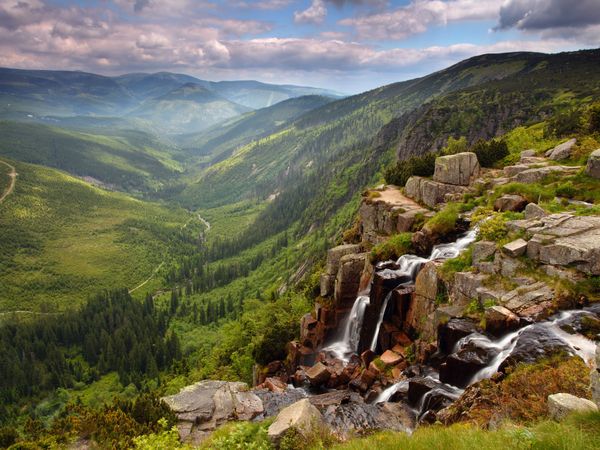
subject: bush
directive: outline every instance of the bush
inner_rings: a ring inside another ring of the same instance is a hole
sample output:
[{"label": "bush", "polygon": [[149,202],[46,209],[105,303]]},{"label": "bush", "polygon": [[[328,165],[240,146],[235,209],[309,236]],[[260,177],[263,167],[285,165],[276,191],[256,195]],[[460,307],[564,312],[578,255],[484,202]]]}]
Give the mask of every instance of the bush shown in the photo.
[{"label": "bush", "polygon": [[407,180],[412,176],[421,176],[425,177],[433,175],[435,166],[435,160],[438,155],[437,153],[428,153],[421,156],[414,156],[406,160],[398,161],[393,165],[385,169],[384,176],[386,183],[401,186],[405,186]]},{"label": "bush", "polygon": [[596,103],[590,107],[588,111],[588,130],[593,133],[600,132],[600,103]]},{"label": "bush", "polygon": [[273,448],[267,434],[267,429],[271,421],[265,421],[260,423],[245,422],[229,423],[216,430],[211,437],[199,447],[205,449],[234,450],[240,449],[257,450],[269,450]]},{"label": "bush", "polygon": [[506,142],[493,139],[488,142],[481,140],[477,141],[471,149],[471,151],[475,153],[481,166],[486,167],[492,167],[497,162],[509,155],[509,151]]},{"label": "bush", "polygon": [[371,262],[384,261],[392,259],[396,259],[405,254],[410,252],[412,248],[412,233],[408,232],[404,232],[393,236],[385,242],[377,245],[371,250],[371,254],[370,256]]},{"label": "bush", "polygon": [[468,147],[467,139],[463,136],[459,138],[455,138],[451,136],[448,138],[446,147],[442,151],[442,155],[451,155],[467,151]]},{"label": "bush", "polygon": [[471,267],[472,263],[472,248],[470,247],[461,254],[458,257],[446,260],[442,265],[439,270],[440,274],[444,280],[449,282],[453,281],[454,275],[457,272],[461,272],[465,271]]},{"label": "bush", "polygon": [[425,229],[431,233],[439,235],[444,235],[452,232],[456,230],[456,224],[458,220],[459,210],[458,204],[454,203],[447,203],[441,211],[437,212],[432,218],[428,220],[424,226]]},{"label": "bush", "polygon": [[582,114],[580,110],[575,109],[571,109],[566,111],[557,113],[551,118],[547,122],[546,130],[545,131],[547,135],[553,135],[557,137],[562,137],[571,135],[577,133],[581,130]]},{"label": "bush", "polygon": [[1,428],[0,429],[0,448],[8,448],[16,442],[19,437],[18,433],[15,429],[11,427],[6,426]]},{"label": "bush", "polygon": [[494,216],[484,221],[480,222],[479,226],[479,230],[478,234],[481,239],[496,242],[501,240],[508,235],[508,229],[506,225],[506,221],[505,217],[501,214],[495,214]]}]

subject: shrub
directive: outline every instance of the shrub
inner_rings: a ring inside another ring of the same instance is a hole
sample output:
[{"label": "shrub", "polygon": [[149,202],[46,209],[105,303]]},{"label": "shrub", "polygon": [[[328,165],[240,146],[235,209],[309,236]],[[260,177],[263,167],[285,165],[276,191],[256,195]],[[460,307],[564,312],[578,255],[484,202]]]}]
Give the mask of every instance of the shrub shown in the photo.
[{"label": "shrub", "polygon": [[450,136],[447,141],[447,145],[442,151],[442,155],[451,155],[467,151],[468,147],[467,139],[463,136],[459,138],[455,138]]},{"label": "shrub", "polygon": [[371,254],[370,256],[371,262],[383,261],[392,259],[396,259],[405,254],[410,252],[412,248],[412,233],[408,232],[404,232],[393,236],[385,242],[377,245],[371,250]]},{"label": "shrub", "polygon": [[576,109],[571,109],[569,110],[557,113],[547,121],[546,129],[545,131],[546,135],[553,135],[559,137],[575,134],[581,130],[582,114],[580,110]]},{"label": "shrub", "polygon": [[455,203],[447,203],[441,211],[437,212],[432,218],[428,220],[424,226],[425,229],[433,234],[444,235],[455,231],[459,213],[459,206]]},{"label": "shrub", "polygon": [[573,198],[577,193],[577,191],[574,186],[572,182],[569,181],[559,185],[556,189],[556,195],[569,198]]},{"label": "shrub", "polygon": [[448,282],[452,281],[456,272],[461,272],[465,271],[471,267],[472,263],[472,248],[469,248],[461,254],[458,257],[446,260],[439,269],[439,272],[443,279]]},{"label": "shrub", "polygon": [[16,442],[19,437],[18,433],[15,429],[11,427],[6,426],[1,428],[0,429],[0,448],[8,448]]},{"label": "shrub", "polygon": [[506,225],[506,221],[505,217],[501,214],[496,214],[488,219],[484,221],[480,222],[478,234],[481,239],[486,240],[498,242],[508,235],[508,229]]},{"label": "shrub", "polygon": [[435,166],[435,160],[438,155],[437,153],[428,153],[421,156],[413,156],[406,160],[399,161],[385,169],[384,176],[386,183],[400,186],[404,186],[407,180],[412,176],[424,176],[424,177],[433,175]]},{"label": "shrub", "polygon": [[229,423],[216,430],[211,437],[199,447],[205,449],[235,450],[239,449],[258,450],[269,450],[273,448],[267,434],[267,429],[271,421],[265,421],[260,423],[245,422]]},{"label": "shrub", "polygon": [[497,162],[509,155],[509,151],[506,142],[493,139],[491,141],[487,142],[483,140],[479,140],[470,150],[475,153],[481,166],[486,167],[492,167]]},{"label": "shrub", "polygon": [[588,130],[593,133],[600,132],[600,103],[596,103],[590,107],[587,114],[588,116]]}]

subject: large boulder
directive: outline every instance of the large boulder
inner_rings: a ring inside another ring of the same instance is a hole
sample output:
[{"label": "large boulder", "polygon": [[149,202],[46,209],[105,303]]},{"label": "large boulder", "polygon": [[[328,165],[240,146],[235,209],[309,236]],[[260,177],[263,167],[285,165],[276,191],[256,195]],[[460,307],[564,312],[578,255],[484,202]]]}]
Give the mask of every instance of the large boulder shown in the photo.
[{"label": "large boulder", "polygon": [[519,195],[513,194],[507,194],[498,198],[494,203],[494,209],[498,211],[512,211],[519,212],[524,210],[528,202],[525,198]]},{"label": "large boulder", "polygon": [[409,197],[432,208],[446,200],[447,196],[451,196],[455,194],[461,194],[467,191],[467,187],[459,185],[454,185],[440,182],[417,176],[413,176],[408,179],[405,186],[405,194]]},{"label": "large boulder", "polygon": [[511,257],[515,258],[521,256],[525,254],[527,250],[527,241],[520,238],[510,242],[504,245],[502,249],[504,253]]},{"label": "large boulder", "polygon": [[556,393],[548,396],[548,411],[551,418],[555,420],[560,421],[568,415],[574,412],[591,412],[598,411],[598,406],[593,402],[587,399],[582,398],[566,393]]},{"label": "large boulder", "polygon": [[547,176],[553,174],[558,174],[569,175],[577,173],[579,170],[578,166],[570,167],[572,166],[562,166],[558,165],[556,166],[547,166],[531,168],[516,174],[512,179],[515,181],[523,183],[536,183],[542,181]]},{"label": "large boulder", "polygon": [[527,221],[516,221],[508,225],[524,231],[533,236],[528,242],[527,253],[528,257],[541,263],[557,266],[569,266],[591,275],[600,275],[600,217],[592,216],[575,216],[570,214],[561,213]]},{"label": "large boulder", "polygon": [[472,257],[472,261],[473,265],[477,265],[481,262],[490,261],[496,251],[496,243],[489,241],[478,241],[473,244]]},{"label": "large boulder", "polygon": [[474,375],[489,364],[491,360],[499,351],[493,347],[479,344],[481,341],[477,335],[473,335],[464,342],[461,342],[460,349],[456,352],[448,356],[445,361],[440,367],[439,378],[441,382],[447,383],[462,388],[466,387]]},{"label": "large boulder", "polygon": [[320,287],[320,294],[324,297],[332,295],[334,292],[334,284],[339,268],[341,258],[347,255],[359,253],[361,247],[357,244],[347,244],[334,247],[328,250],[327,254],[326,267],[325,273],[321,274]]},{"label": "large boulder", "polygon": [[460,153],[436,158],[433,180],[442,183],[461,186],[468,186],[474,178],[479,175],[480,167],[476,154],[471,152]]},{"label": "large boulder", "polygon": [[520,322],[519,317],[510,310],[500,305],[496,305],[485,309],[485,325],[486,331],[494,335],[499,336],[505,334],[506,332],[513,331],[519,328]]},{"label": "large boulder", "polygon": [[331,375],[331,374],[327,366],[319,362],[306,371],[306,376],[311,385],[317,387],[327,383]]},{"label": "large boulder", "polygon": [[268,427],[268,436],[273,442],[278,443],[281,439],[289,430],[293,429],[303,435],[307,436],[317,427],[322,424],[323,418],[318,409],[312,405],[308,399],[302,399],[280,411],[274,422]]},{"label": "large boulder", "polygon": [[436,308],[436,301],[440,280],[437,271],[437,262],[427,262],[417,276],[415,282],[415,291],[409,306],[404,324],[405,331],[411,334],[416,334],[426,341],[432,340],[436,335],[436,326],[433,319],[433,314]]},{"label": "large boulder", "polygon": [[586,174],[590,176],[595,178],[600,179],[600,148],[591,153],[588,159],[586,167]]},{"label": "large boulder", "polygon": [[248,390],[246,383],[205,380],[184,388],[177,394],[161,398],[175,414],[179,420],[178,427],[181,439],[187,442],[197,444],[219,425],[230,420],[250,420],[262,414],[264,410],[261,399],[255,394]]},{"label": "large boulder", "polygon": [[534,203],[529,203],[525,208],[525,212],[524,210],[526,220],[534,219],[538,219],[543,217],[547,215],[546,211],[541,207]]},{"label": "large boulder", "polygon": [[558,145],[552,149],[548,150],[545,154],[545,156],[553,160],[561,160],[569,158],[571,155],[573,147],[576,143],[576,138],[571,139]]}]

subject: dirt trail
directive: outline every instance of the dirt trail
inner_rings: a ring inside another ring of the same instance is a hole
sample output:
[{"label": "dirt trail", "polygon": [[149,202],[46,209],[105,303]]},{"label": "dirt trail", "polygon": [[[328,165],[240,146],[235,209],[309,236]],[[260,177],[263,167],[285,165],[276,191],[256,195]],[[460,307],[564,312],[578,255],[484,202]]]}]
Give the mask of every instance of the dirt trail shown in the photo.
[{"label": "dirt trail", "polygon": [[[160,269],[165,263],[163,260],[155,269],[151,275],[144,281],[135,287],[129,290],[129,294],[130,294],[142,287],[152,280],[157,273]],[[198,220],[203,223],[206,228],[206,231],[210,230],[211,226],[210,223],[203,218],[198,214],[197,215]],[[189,223],[192,219],[191,219],[183,225],[182,228],[186,228]],[[202,237],[203,240],[204,234],[203,232]]]},{"label": "dirt trail", "polygon": [[16,182],[16,177],[17,175],[15,167],[11,165],[4,161],[0,160],[0,163],[5,165],[9,167],[11,171],[8,175],[11,179],[11,181],[8,187],[0,197],[0,203],[9,195],[13,192]]}]

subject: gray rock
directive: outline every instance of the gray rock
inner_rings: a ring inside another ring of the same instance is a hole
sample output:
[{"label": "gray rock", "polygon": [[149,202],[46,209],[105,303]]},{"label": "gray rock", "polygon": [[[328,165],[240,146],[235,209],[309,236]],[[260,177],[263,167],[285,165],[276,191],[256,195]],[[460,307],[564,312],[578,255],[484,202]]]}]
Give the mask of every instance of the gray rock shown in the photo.
[{"label": "gray rock", "polygon": [[478,241],[473,244],[472,257],[472,261],[474,265],[486,260],[488,260],[493,256],[496,251],[496,243],[489,241]]},{"label": "gray rock", "polygon": [[566,393],[556,393],[548,396],[548,409],[550,417],[555,420],[560,421],[573,412],[589,412],[598,411],[598,406],[592,401]]},{"label": "gray rock", "polygon": [[283,409],[278,415],[275,420],[268,428],[268,436],[273,442],[278,443],[288,430],[293,428],[301,434],[308,436],[315,428],[322,424],[323,418],[318,409],[310,403],[309,399],[303,399]]},{"label": "gray rock", "polygon": [[451,291],[451,298],[455,303],[462,304],[468,304],[474,299],[478,299],[478,294],[477,289],[481,287],[486,276],[482,274],[478,274],[470,272],[457,272],[454,277],[454,282]]},{"label": "gray rock", "polygon": [[552,149],[547,151],[545,154],[545,156],[553,160],[561,160],[569,158],[571,155],[572,149],[576,142],[576,138],[571,139],[558,145]]},{"label": "gray rock", "polygon": [[181,439],[193,443],[197,443],[203,439],[218,426],[229,420],[250,420],[262,414],[264,409],[261,399],[249,390],[246,383],[205,380],[184,388],[177,394],[162,398],[175,414],[179,420],[178,427]]},{"label": "gray rock", "polygon": [[543,217],[547,215],[546,211],[535,203],[529,203],[525,208],[525,219],[528,220],[539,218]]},{"label": "gray rock", "polygon": [[519,173],[513,177],[514,181],[525,183],[535,183],[543,180],[547,176],[554,173],[560,173],[566,175],[574,174],[579,171],[579,167],[561,166],[543,166],[545,167],[532,168]]},{"label": "gray rock", "polygon": [[335,280],[334,291],[334,296],[336,307],[342,307],[351,306],[355,301],[360,285],[361,274],[365,266],[365,263],[368,259],[368,253],[360,253],[358,254],[347,254],[340,259],[338,272]]},{"label": "gray rock", "polygon": [[335,277],[338,271],[341,258],[346,255],[360,252],[360,244],[347,244],[334,247],[328,250],[327,254],[326,273]]},{"label": "gray rock", "polygon": [[432,208],[445,201],[446,194],[458,194],[466,192],[467,188],[463,186],[442,183],[422,177],[414,176],[408,179],[405,186],[405,192],[407,196],[422,204]]},{"label": "gray rock", "polygon": [[535,157],[536,153],[535,150],[531,149],[527,149],[529,150],[522,151],[520,154],[520,157],[521,159],[529,157]]},{"label": "gray rock", "polygon": [[598,370],[594,370],[591,375],[591,383],[592,399],[596,405],[600,407],[600,373]]},{"label": "gray rock", "polygon": [[460,153],[436,158],[433,180],[442,183],[463,186],[468,186],[474,178],[478,176],[480,169],[476,154],[471,152]]},{"label": "gray rock", "polygon": [[518,239],[504,245],[502,249],[507,255],[513,257],[517,257],[521,256],[525,254],[527,249],[527,241],[522,239]]},{"label": "gray rock", "polygon": [[586,174],[590,176],[595,178],[600,179],[600,148],[591,153],[588,159],[586,167]]},{"label": "gray rock", "polygon": [[513,194],[507,194],[498,198],[494,203],[494,209],[498,211],[514,211],[519,212],[524,210],[528,202],[525,198],[519,195]]},{"label": "gray rock", "polygon": [[535,320],[548,316],[553,310],[553,301],[554,293],[552,289],[543,282],[538,282],[527,286],[522,286],[513,290],[502,296],[501,301],[502,305],[521,316],[532,318]]},{"label": "gray rock", "polygon": [[528,165],[524,164],[516,164],[518,165],[506,166],[503,170],[503,172],[506,177],[512,177],[518,174],[532,168]]},{"label": "gray rock", "polygon": [[334,291],[332,290],[334,289],[335,277],[326,273],[322,273],[320,277],[320,296],[325,297],[332,295]]}]

